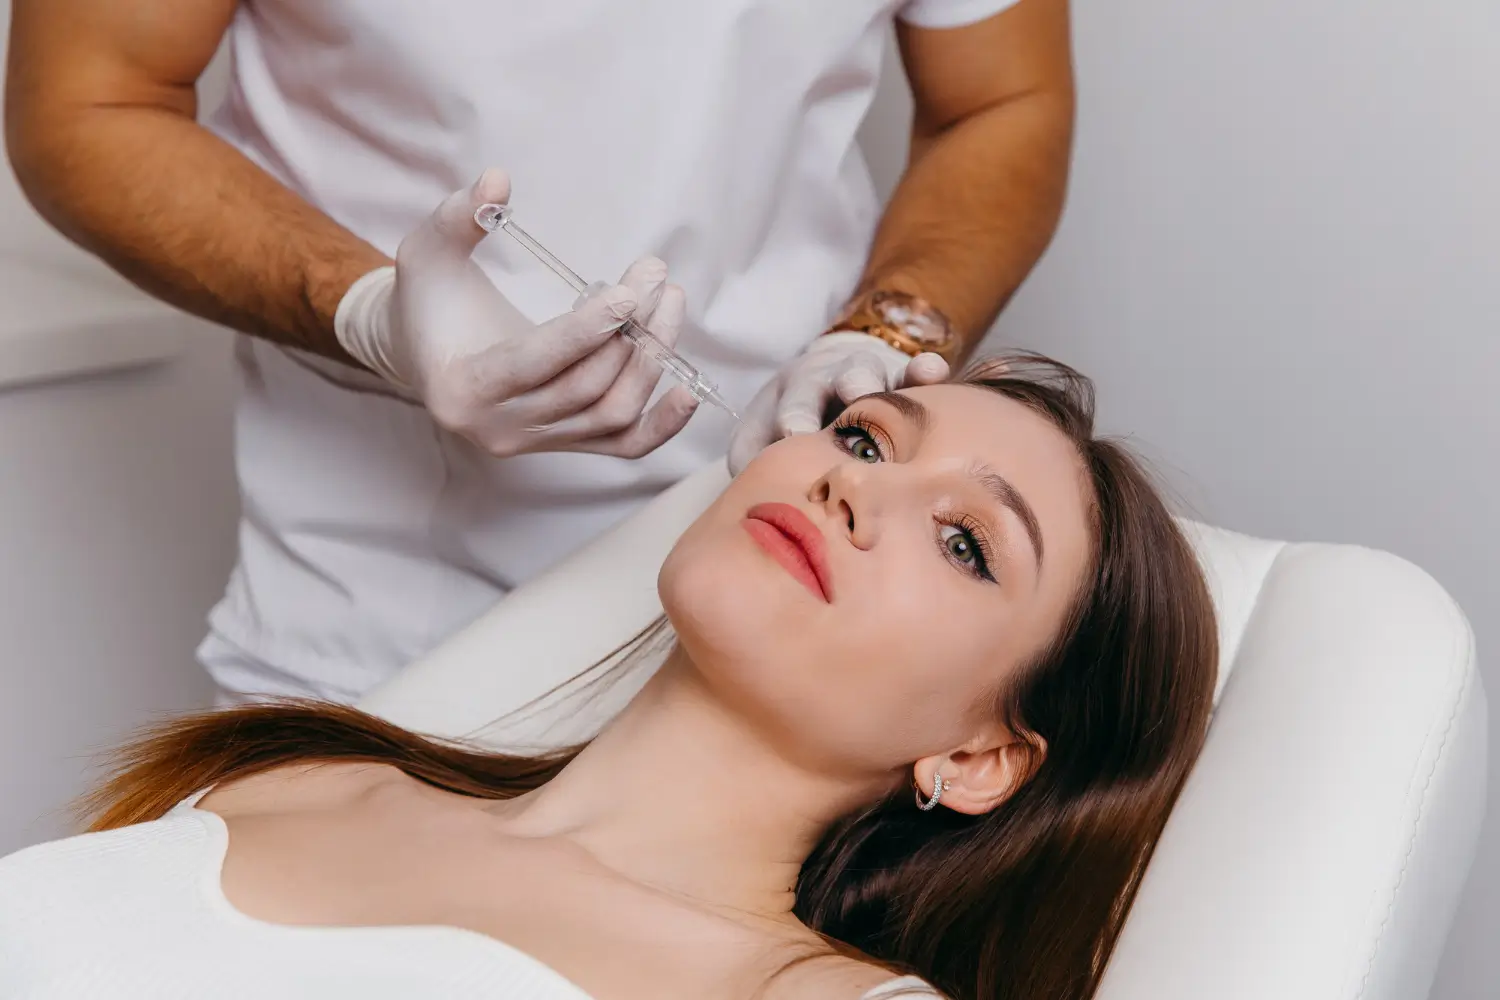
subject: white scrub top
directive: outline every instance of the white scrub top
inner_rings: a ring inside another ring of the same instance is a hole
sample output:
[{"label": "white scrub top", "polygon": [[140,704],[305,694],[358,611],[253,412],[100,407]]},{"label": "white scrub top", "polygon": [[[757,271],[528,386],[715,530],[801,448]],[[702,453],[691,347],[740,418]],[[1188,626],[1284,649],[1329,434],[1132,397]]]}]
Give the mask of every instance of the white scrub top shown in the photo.
[{"label": "white scrub top", "polygon": [[[510,172],[517,221],[590,280],[614,280],[641,255],[657,254],[687,293],[689,313],[678,347],[740,407],[826,325],[857,283],[880,209],[854,137],[872,99],[891,17],[930,27],[958,26],[991,16],[1013,0],[432,0],[243,0],[230,30],[233,68],[230,94],[209,127],[318,208],[387,254],[447,196],[493,165]],[[680,435],[641,461],[558,453],[497,460],[435,427],[425,411],[389,397],[374,377],[257,339],[241,337],[236,457],[243,504],[239,559],[198,655],[221,687],[252,694],[312,694],[349,702],[471,621],[516,585],[543,570],[674,482],[725,454],[729,419],[704,406]],[[520,309],[539,322],[567,309],[575,295],[509,240],[494,235],[481,244],[475,258]]]}]

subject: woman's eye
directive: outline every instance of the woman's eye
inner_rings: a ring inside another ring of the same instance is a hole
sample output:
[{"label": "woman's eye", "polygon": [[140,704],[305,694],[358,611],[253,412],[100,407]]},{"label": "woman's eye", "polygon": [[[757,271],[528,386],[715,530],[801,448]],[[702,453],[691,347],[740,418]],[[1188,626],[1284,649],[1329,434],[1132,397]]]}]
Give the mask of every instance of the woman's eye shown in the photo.
[{"label": "woman's eye", "polygon": [[966,571],[983,580],[994,582],[985,553],[987,549],[979,534],[980,530],[977,525],[967,528],[945,523],[941,528],[939,541],[949,557]]},{"label": "woman's eye", "polygon": [[869,463],[879,462],[882,456],[879,446],[868,433],[857,428],[844,428],[839,431],[839,435],[843,441],[845,450],[858,460]]},{"label": "woman's eye", "polygon": [[857,459],[867,462],[876,462],[881,458],[878,446],[870,438],[861,437],[852,443],[851,452]]},{"label": "woman's eye", "polygon": [[950,554],[959,561],[966,564],[973,564],[978,558],[977,548],[972,538],[965,532],[953,526],[944,526],[944,543]]}]

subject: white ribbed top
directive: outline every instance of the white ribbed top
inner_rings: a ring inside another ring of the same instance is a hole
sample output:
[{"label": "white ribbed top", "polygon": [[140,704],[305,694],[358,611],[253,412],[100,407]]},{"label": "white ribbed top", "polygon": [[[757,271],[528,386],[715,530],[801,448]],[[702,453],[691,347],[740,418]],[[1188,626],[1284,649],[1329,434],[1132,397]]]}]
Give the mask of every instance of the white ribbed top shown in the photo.
[{"label": "white ribbed top", "polygon": [[[222,894],[221,873],[228,842],[228,829],[219,815],[195,808],[200,792],[158,820],[109,831],[90,833],[27,848],[0,860],[0,997],[12,1000],[197,1000],[208,995],[225,1000],[323,1000],[335,996],[357,996],[364,1000],[410,1000],[433,997],[522,998],[529,1000],[593,1000],[590,996],[546,964],[490,936],[450,926],[318,927],[267,923],[242,914]],[[931,994],[917,980],[901,979],[876,988],[865,999]]]}]

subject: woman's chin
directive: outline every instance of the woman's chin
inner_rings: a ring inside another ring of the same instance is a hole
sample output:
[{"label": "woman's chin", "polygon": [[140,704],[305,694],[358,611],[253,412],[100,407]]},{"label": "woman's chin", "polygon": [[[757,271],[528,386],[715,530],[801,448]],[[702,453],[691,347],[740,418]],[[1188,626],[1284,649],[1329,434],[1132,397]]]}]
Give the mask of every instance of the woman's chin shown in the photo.
[{"label": "woman's chin", "polygon": [[[811,612],[826,607],[799,590],[801,583],[776,567],[741,565],[739,559],[727,559],[710,564],[694,560],[675,562],[669,557],[658,577],[658,592],[662,606],[686,652],[696,659],[707,656],[721,659],[760,660],[799,634],[805,634],[804,626]],[[772,576],[771,569],[781,574],[780,578]]]}]

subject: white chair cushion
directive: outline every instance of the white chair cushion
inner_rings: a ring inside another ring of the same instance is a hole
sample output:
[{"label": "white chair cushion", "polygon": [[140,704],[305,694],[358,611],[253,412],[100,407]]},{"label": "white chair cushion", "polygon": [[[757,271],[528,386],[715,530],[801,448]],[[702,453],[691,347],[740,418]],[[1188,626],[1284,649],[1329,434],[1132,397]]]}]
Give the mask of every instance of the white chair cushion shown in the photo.
[{"label": "white chair cushion", "polygon": [[[1210,583],[1217,609],[1222,653],[1214,717],[1206,747],[1163,835],[1099,994],[1100,1000],[1333,1000],[1425,997],[1475,849],[1485,795],[1486,711],[1468,624],[1448,595],[1426,574],[1395,556],[1350,546],[1272,542],[1184,521]],[[649,676],[650,664],[597,701],[547,699],[543,709],[498,727],[496,721],[594,664],[657,617],[656,572],[675,538],[729,481],[723,465],[716,463],[681,483],[552,570],[513,592],[490,613],[370,694],[360,707],[417,731],[504,746],[558,745],[591,734]]]}]

